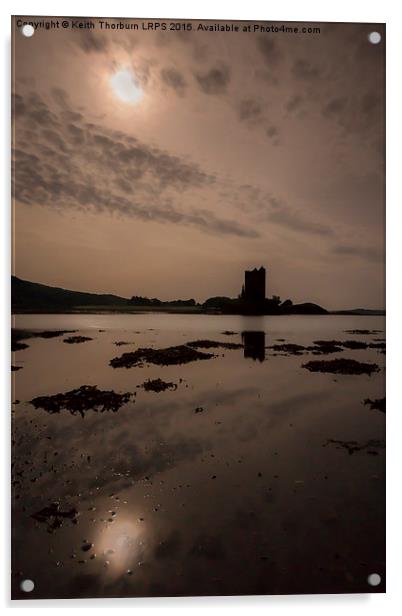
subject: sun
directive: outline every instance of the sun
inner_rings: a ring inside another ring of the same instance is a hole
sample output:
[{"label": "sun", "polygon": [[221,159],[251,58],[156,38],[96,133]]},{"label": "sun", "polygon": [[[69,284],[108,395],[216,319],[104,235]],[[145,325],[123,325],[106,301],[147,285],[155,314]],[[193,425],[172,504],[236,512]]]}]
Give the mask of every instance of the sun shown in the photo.
[{"label": "sun", "polygon": [[128,69],[123,69],[113,74],[109,81],[116,96],[125,103],[132,104],[136,104],[143,98],[143,92],[134,73]]}]

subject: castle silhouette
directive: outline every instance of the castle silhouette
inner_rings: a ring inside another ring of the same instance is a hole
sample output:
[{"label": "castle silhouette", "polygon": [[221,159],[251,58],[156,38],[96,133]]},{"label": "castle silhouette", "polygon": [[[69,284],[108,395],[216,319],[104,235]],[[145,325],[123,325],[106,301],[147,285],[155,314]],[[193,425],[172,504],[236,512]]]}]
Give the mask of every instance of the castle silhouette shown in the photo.
[{"label": "castle silhouette", "polygon": [[250,302],[264,302],[266,298],[266,270],[262,265],[259,269],[255,268],[252,270],[245,270],[245,279],[239,299]]}]

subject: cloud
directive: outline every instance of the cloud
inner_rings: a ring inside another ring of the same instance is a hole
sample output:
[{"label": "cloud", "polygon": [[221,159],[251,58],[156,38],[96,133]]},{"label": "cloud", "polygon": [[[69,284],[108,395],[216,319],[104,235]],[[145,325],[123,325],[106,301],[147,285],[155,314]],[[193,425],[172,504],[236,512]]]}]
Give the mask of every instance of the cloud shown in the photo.
[{"label": "cloud", "polygon": [[292,72],[295,77],[302,80],[311,81],[316,79],[321,76],[321,70],[317,66],[305,59],[299,59],[294,62],[292,69]]},{"label": "cloud", "polygon": [[250,98],[241,100],[237,107],[238,115],[240,121],[252,122],[257,120],[261,117],[263,109],[260,103],[254,99]]},{"label": "cloud", "polygon": [[[83,29],[78,31],[77,35],[78,37],[77,41],[80,48],[86,53],[102,53],[107,51],[108,47],[108,41],[107,37],[103,35],[96,34],[92,31],[88,29]],[[89,22],[91,20],[86,20],[80,19],[80,21],[85,21]]]},{"label": "cloud", "polygon": [[327,225],[313,221],[308,218],[300,211],[289,207],[283,204],[282,204],[268,214],[268,219],[272,222],[286,227],[294,231],[303,232],[324,236],[329,236],[333,235],[333,229]]},{"label": "cloud", "polygon": [[265,61],[271,68],[275,66],[279,63],[281,56],[277,43],[271,38],[266,36],[260,36],[257,41],[257,47],[263,57]]},{"label": "cloud", "polygon": [[287,110],[290,114],[291,112],[299,110],[301,105],[303,101],[303,98],[299,95],[293,95],[286,104],[285,106],[286,112]]},{"label": "cloud", "polygon": [[339,255],[348,256],[355,256],[370,261],[384,261],[384,251],[378,249],[374,247],[368,246],[349,245],[345,244],[339,244],[334,247],[333,252]]},{"label": "cloud", "polygon": [[45,102],[34,94],[24,99],[16,94],[14,106],[18,108],[18,147],[13,152],[14,160],[13,189],[16,200],[27,205],[40,205],[62,210],[74,208],[84,211],[111,213],[147,221],[194,226],[203,232],[249,238],[258,237],[258,232],[242,225],[235,220],[221,218],[212,211],[193,206],[189,202],[195,190],[201,191],[216,183],[215,176],[202,170],[198,165],[142,142],[134,137],[87,122],[81,114],[65,107],[61,110],[51,110]]},{"label": "cloud", "polygon": [[273,145],[278,145],[279,143],[278,139],[279,133],[278,128],[272,125],[268,127],[267,126],[266,133],[268,138],[272,141]]},{"label": "cloud", "polygon": [[312,220],[308,213],[298,208],[293,207],[283,200],[252,185],[241,185],[239,189],[235,202],[238,207],[248,213],[249,217],[254,219],[260,225],[265,222],[272,223],[288,229],[294,231],[310,234],[331,237],[334,233],[333,228],[326,224]]},{"label": "cloud", "polygon": [[211,68],[208,72],[200,73],[196,73],[195,77],[201,90],[206,94],[211,95],[223,94],[226,90],[230,80],[230,69],[225,65],[223,65],[219,68]]},{"label": "cloud", "polygon": [[323,115],[328,117],[329,116],[336,115],[344,111],[347,100],[346,97],[337,97],[332,99],[326,104],[322,110]]},{"label": "cloud", "polygon": [[187,85],[184,78],[180,72],[173,68],[163,68],[160,73],[161,78],[164,84],[171,88],[180,96],[184,96]]}]

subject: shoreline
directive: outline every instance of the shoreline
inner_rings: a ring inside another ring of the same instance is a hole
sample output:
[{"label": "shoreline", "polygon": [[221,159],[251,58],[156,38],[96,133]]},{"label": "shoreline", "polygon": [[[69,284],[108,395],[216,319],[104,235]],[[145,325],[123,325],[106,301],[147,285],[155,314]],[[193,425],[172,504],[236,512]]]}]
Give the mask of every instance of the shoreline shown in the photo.
[{"label": "shoreline", "polygon": [[274,316],[278,317],[291,316],[313,316],[317,317],[328,316],[357,316],[368,317],[377,316],[386,317],[386,311],[377,310],[354,310],[328,311],[325,313],[319,314],[311,312],[301,313],[255,313],[257,314],[234,312],[228,313],[216,310],[207,310],[195,307],[193,309],[176,307],[169,307],[164,308],[158,307],[154,309],[150,308],[145,309],[133,307],[128,308],[104,306],[104,307],[99,306],[95,307],[88,306],[79,308],[68,308],[58,309],[54,307],[47,307],[40,310],[38,308],[16,309],[12,310],[11,316],[23,315],[63,314],[166,314],[184,314],[224,316]]}]

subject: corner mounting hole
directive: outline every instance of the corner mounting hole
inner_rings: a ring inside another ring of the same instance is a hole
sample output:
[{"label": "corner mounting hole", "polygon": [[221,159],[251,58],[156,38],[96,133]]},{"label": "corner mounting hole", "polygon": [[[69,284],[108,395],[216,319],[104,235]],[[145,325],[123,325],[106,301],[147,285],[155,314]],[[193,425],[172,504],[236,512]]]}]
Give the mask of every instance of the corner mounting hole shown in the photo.
[{"label": "corner mounting hole", "polygon": [[368,39],[370,43],[375,45],[379,43],[380,43],[381,39],[382,38],[380,33],[375,31],[374,31],[370,33],[369,32]]},{"label": "corner mounting hole", "polygon": [[367,581],[370,586],[378,586],[381,582],[381,577],[380,575],[376,573],[373,573],[368,576]]},{"label": "corner mounting hole", "polygon": [[35,31],[33,26],[29,24],[25,24],[21,29],[22,34],[26,37],[32,37]]},{"label": "corner mounting hole", "polygon": [[33,591],[34,587],[35,586],[33,581],[29,579],[24,579],[21,583],[20,587],[23,592],[27,592],[28,593]]}]

